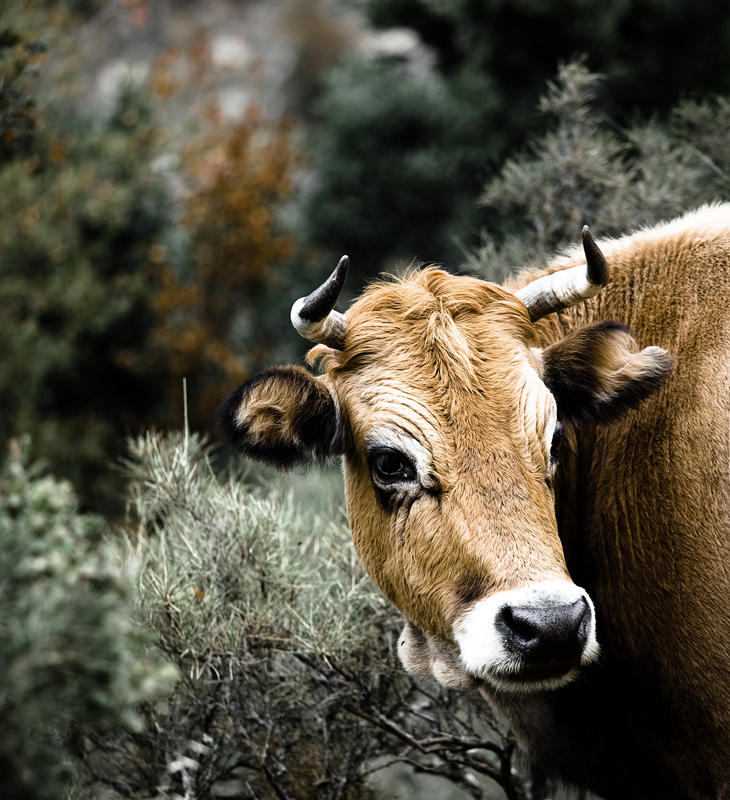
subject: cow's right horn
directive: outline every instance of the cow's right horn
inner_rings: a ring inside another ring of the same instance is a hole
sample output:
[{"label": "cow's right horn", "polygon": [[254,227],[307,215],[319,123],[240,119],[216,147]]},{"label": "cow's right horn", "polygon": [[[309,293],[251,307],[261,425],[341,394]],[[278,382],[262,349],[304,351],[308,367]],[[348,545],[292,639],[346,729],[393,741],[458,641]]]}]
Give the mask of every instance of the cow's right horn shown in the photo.
[{"label": "cow's right horn", "polygon": [[587,264],[555,272],[537,279],[518,290],[515,294],[526,306],[533,322],[549,314],[575,305],[598,294],[609,282],[609,265],[594,240],[587,225],[582,230],[582,241]]},{"label": "cow's right horn", "polygon": [[345,255],[340,260],[332,275],[317,289],[307,296],[296,300],[291,311],[291,322],[300,335],[313,342],[324,344],[334,349],[343,350],[347,322],[343,314],[333,310],[344,285],[349,265],[349,258]]}]

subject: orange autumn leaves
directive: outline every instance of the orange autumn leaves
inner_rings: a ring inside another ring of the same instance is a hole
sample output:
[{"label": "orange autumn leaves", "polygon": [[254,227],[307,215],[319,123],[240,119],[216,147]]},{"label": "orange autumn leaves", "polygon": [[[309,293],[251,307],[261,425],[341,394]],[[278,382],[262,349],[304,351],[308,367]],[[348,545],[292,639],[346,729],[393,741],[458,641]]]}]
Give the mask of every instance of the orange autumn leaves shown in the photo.
[{"label": "orange autumn leaves", "polygon": [[274,230],[274,213],[278,204],[292,189],[291,175],[295,160],[291,149],[288,126],[283,123],[267,124],[252,112],[233,128],[227,139],[221,143],[213,138],[189,149],[187,159],[194,163],[194,175],[199,187],[189,198],[184,223],[195,229],[198,246],[199,277],[204,281],[223,280],[228,290],[246,290],[265,280],[273,263],[286,258],[291,254],[292,242],[288,237],[277,235]]},{"label": "orange autumn leaves", "polygon": [[232,328],[239,316],[254,308],[258,296],[272,278],[272,271],[293,252],[293,238],[276,232],[276,208],[292,190],[292,175],[298,160],[292,148],[289,125],[265,121],[256,111],[249,111],[238,123],[226,126],[213,117],[212,131],[183,150],[183,165],[189,181],[189,191],[184,201],[183,226],[191,232],[189,262],[184,270],[170,266],[164,248],[158,247],[149,253],[150,262],[157,265],[157,292],[154,304],[160,322],[153,332],[153,343],[163,350],[170,379],[169,400],[179,424],[182,410],[182,379],[187,378],[189,419],[192,428],[211,428],[216,406],[231,386],[247,377],[245,360],[230,345]]}]

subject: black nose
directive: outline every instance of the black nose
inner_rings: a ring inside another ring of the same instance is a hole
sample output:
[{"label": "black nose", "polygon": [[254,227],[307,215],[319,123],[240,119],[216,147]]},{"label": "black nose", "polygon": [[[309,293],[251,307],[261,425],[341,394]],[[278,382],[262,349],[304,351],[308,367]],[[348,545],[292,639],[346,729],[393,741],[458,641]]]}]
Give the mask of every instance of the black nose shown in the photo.
[{"label": "black nose", "polygon": [[498,613],[496,619],[496,628],[503,638],[506,649],[523,658],[526,664],[551,664],[576,662],[582,654],[586,643],[591,616],[591,611],[585,599],[581,598],[572,603],[537,607],[504,606]]}]

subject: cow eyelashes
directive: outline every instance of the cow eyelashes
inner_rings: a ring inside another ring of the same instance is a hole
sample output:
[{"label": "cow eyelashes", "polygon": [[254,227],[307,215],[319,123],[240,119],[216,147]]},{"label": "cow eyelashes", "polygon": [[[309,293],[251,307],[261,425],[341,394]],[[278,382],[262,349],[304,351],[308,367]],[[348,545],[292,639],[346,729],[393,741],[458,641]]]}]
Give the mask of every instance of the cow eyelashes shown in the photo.
[{"label": "cow eyelashes", "polygon": [[411,460],[400,452],[391,448],[380,448],[370,453],[370,460],[371,468],[374,478],[381,486],[388,487],[404,483],[413,483],[417,477],[417,469]]}]

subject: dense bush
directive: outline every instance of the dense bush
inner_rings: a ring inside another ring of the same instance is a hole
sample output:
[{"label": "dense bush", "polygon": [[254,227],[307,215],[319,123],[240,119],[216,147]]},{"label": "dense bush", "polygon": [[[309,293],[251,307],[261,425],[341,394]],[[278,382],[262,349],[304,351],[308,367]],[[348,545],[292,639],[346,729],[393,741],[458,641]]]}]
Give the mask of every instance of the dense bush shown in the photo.
[{"label": "dense bush", "polygon": [[79,93],[70,75],[76,54],[74,19],[66,5],[39,3],[0,5],[0,340],[4,343],[0,363],[0,441],[29,432],[37,454],[47,460],[54,473],[72,480],[86,508],[111,514],[121,512],[119,479],[109,469],[128,436],[150,426],[182,426],[182,378],[188,380],[191,425],[204,430],[212,428],[214,410],[225,387],[267,361],[267,350],[286,337],[270,335],[267,307],[274,288],[290,284],[283,265],[293,248],[292,238],[278,230],[277,209],[289,193],[297,160],[287,126],[251,112],[239,121],[226,122],[214,104],[181,112],[178,100],[185,92],[204,96],[208,50],[201,44],[185,63],[191,76],[175,85],[182,57],[163,59],[153,77],[154,92],[124,84],[110,112],[82,113]]},{"label": "dense bush", "polygon": [[154,294],[156,323],[150,337],[149,349],[136,360],[146,378],[167,373],[166,418],[179,428],[183,422],[182,382],[186,377],[189,396],[188,423],[198,431],[211,430],[219,401],[229,386],[240,381],[267,362],[267,354],[279,337],[265,337],[261,333],[268,323],[271,287],[282,284],[282,265],[293,254],[294,238],[282,232],[277,223],[277,208],[292,191],[293,174],[299,158],[291,142],[290,125],[270,122],[252,107],[238,122],[223,124],[216,114],[206,130],[182,148],[180,174],[186,177],[188,190],[180,204],[183,213],[179,233],[186,241],[186,249],[161,253]]},{"label": "dense bush", "polygon": [[118,726],[140,731],[142,722],[136,711],[141,701],[163,697],[177,674],[174,668],[149,651],[151,637],[132,625],[132,572],[123,570],[119,547],[112,544],[101,518],[79,513],[72,485],[44,474],[39,467],[27,465],[27,444],[14,440],[0,475],[0,598],[3,610],[0,633],[0,795],[4,798],[59,798],[62,785],[75,777],[85,735]]},{"label": "dense bush", "polygon": [[112,114],[101,121],[78,113],[67,96],[50,97],[40,80],[42,50],[69,46],[62,9],[55,14],[34,3],[3,17],[5,39],[0,41],[0,72],[14,77],[2,121],[4,147],[0,149],[0,340],[4,343],[0,365],[0,443],[23,433],[32,433],[36,452],[47,459],[55,472],[73,480],[89,508],[108,508],[115,495],[107,465],[122,448],[128,429],[150,423],[161,396],[160,383],[140,376],[128,367],[129,355],[143,348],[154,320],[146,272],[152,265],[150,255],[170,220],[166,189],[150,165],[159,145],[147,98],[137,92],[124,90]]},{"label": "dense bush", "polygon": [[424,53],[378,56],[368,64],[347,63],[329,79],[320,108],[323,120],[316,139],[316,188],[309,203],[310,233],[320,246],[350,254],[362,280],[390,257],[457,264],[460,241],[469,248],[478,240],[480,224],[498,228],[502,218],[484,208],[479,216],[471,208],[485,179],[498,173],[503,159],[545,128],[545,118],[535,112],[544,85],[563,63],[585,54],[587,67],[606,76],[598,107],[620,127],[658,115],[663,120],[682,97],[699,103],[714,93],[730,93],[730,76],[721,63],[730,42],[730,12],[723,0],[638,0],[610,4],[580,0],[505,2],[501,0],[363,0],[358,4],[377,29],[406,28],[416,32]]}]

